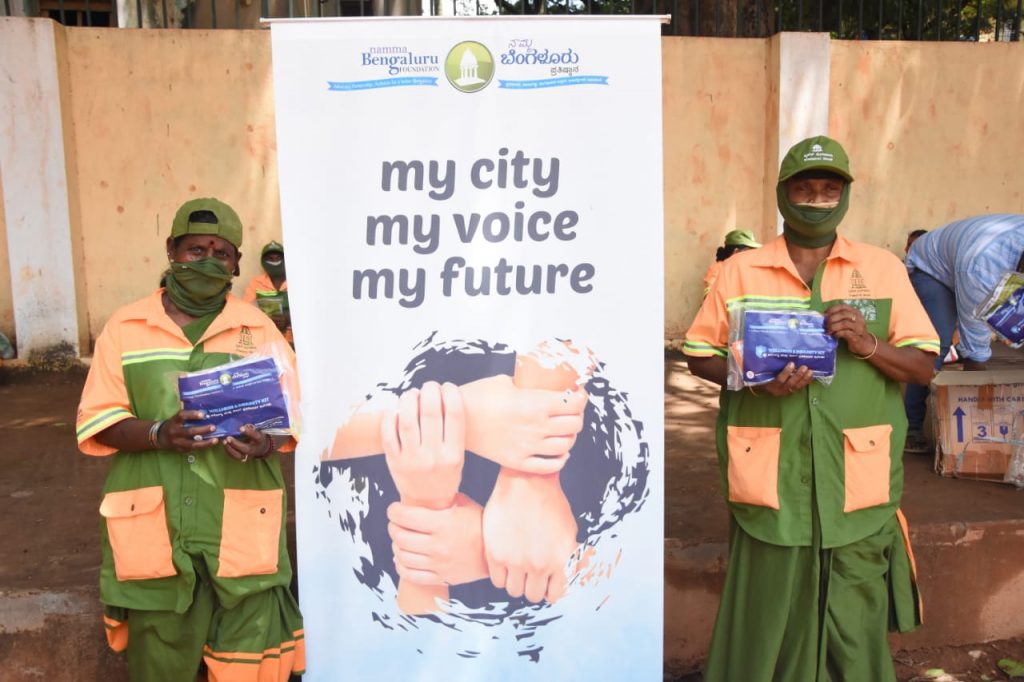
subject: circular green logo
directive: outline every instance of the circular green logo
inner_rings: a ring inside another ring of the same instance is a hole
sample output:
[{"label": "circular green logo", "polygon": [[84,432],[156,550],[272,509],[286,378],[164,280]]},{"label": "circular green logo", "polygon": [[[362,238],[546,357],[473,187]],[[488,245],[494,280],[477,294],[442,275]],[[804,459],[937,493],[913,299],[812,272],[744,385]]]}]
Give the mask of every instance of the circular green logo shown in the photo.
[{"label": "circular green logo", "polygon": [[445,73],[448,80],[454,88],[465,93],[472,93],[481,90],[488,85],[494,74],[494,59],[490,52],[483,44],[473,41],[463,41],[454,46],[447,55],[445,62]]}]

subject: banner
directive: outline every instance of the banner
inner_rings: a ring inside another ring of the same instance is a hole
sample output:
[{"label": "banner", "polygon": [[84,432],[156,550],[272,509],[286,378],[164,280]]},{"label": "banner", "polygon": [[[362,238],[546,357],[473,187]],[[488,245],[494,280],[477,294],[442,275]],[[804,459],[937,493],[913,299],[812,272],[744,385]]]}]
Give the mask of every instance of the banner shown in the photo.
[{"label": "banner", "polygon": [[303,436],[295,459],[299,593],[305,624],[309,680],[660,679],[662,674],[663,492],[663,219],[660,27],[656,17],[381,19],[272,23],[272,36],[281,201],[290,301],[302,390]]}]

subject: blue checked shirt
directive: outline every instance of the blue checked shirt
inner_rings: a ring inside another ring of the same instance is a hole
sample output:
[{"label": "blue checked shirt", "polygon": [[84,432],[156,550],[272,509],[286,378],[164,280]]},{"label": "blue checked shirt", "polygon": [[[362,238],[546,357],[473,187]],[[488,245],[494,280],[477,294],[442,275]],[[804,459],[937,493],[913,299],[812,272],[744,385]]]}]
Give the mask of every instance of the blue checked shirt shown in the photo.
[{"label": "blue checked shirt", "polygon": [[1024,214],[994,214],[974,217],[953,222],[919,237],[913,244],[906,260],[908,270],[921,270],[944,284],[955,293],[960,335],[960,349],[965,357],[980,362],[988,360],[991,355],[991,331],[985,323],[974,315],[974,311],[995,288],[1004,272],[1014,271],[1024,251]]}]

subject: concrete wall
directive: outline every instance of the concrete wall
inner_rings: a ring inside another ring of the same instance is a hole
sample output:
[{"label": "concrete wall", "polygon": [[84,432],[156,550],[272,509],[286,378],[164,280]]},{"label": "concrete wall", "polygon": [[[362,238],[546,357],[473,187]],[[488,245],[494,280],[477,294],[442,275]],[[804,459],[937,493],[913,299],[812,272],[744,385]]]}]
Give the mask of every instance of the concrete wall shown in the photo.
[{"label": "concrete wall", "polygon": [[77,216],[73,194],[77,182],[73,150],[69,149],[71,127],[63,104],[68,98],[68,77],[60,59],[65,37],[64,29],[50,20],[0,18],[0,166],[3,170],[3,206],[10,288],[15,328],[19,345],[34,351],[64,343],[74,354],[79,351],[87,307],[79,306],[78,295],[84,271],[76,239],[77,227],[71,223]]},{"label": "concrete wall", "polygon": [[67,49],[72,88],[69,108],[75,129],[83,248],[86,272],[86,301],[93,340],[114,309],[153,290],[167,264],[165,244],[176,208],[187,199],[214,195],[235,207],[245,226],[239,292],[257,271],[260,247],[272,238],[280,239],[280,227],[269,31],[200,31],[89,29],[68,29]]},{"label": "concrete wall", "polygon": [[[768,240],[778,231],[773,186],[781,147],[802,136],[826,131],[847,145],[856,179],[851,210],[842,228],[847,235],[901,252],[907,230],[936,227],[953,218],[988,211],[1024,212],[1019,171],[1024,132],[1024,44],[830,42],[824,34],[785,34],[768,39],[664,38],[665,337],[680,338],[701,301],[701,278],[725,232],[746,227]],[[213,194],[235,205],[247,226],[240,287],[258,270],[256,255],[263,242],[280,235],[269,35],[267,31],[64,29],[58,26],[55,60],[68,87],[60,90],[67,161],[68,219],[73,240],[81,335],[93,340],[115,308],[152,290],[165,265],[164,243],[175,208],[186,198]],[[0,331],[11,334],[14,303],[5,284],[11,280],[4,237],[0,234]],[[4,169],[3,185],[10,188],[12,171]]]},{"label": "concrete wall", "polygon": [[985,213],[1005,212],[1024,213],[1024,177],[1021,172],[1024,131],[1024,44],[984,43],[833,42],[831,48],[831,76],[830,133],[847,144],[855,179],[850,210],[842,229],[852,237],[884,246],[902,254],[907,232],[917,228],[932,229],[958,218]]},{"label": "concrete wall", "polygon": [[765,235],[774,229],[763,221],[765,194],[765,140],[771,133],[765,111],[769,95],[766,72],[770,41],[759,39],[726,39],[671,37],[663,39],[663,114],[665,222],[665,304],[666,334],[670,337],[680,336],[702,300],[702,278],[725,234],[735,228],[746,228]]}]

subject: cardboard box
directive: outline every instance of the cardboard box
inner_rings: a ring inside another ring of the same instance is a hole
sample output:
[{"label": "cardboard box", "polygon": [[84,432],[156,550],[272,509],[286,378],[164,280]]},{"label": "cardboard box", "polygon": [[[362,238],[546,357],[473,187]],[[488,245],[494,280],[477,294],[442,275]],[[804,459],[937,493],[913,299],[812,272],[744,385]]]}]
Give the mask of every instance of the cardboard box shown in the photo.
[{"label": "cardboard box", "polygon": [[944,476],[1002,481],[1013,456],[1015,447],[1024,449],[1024,370],[995,370],[979,372],[957,371],[940,371],[931,383],[930,410],[936,443],[935,471]]}]

